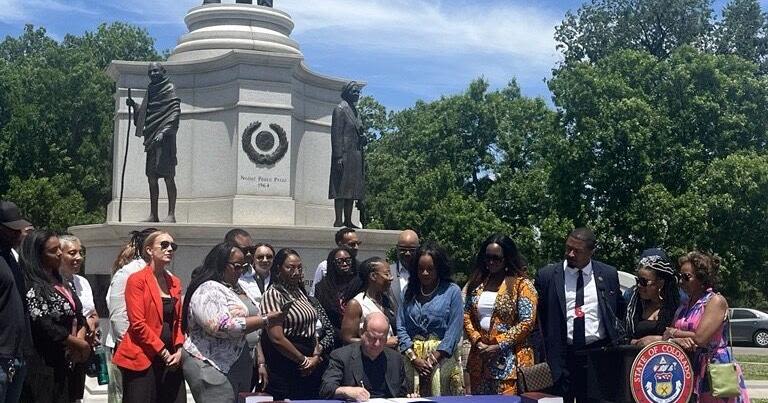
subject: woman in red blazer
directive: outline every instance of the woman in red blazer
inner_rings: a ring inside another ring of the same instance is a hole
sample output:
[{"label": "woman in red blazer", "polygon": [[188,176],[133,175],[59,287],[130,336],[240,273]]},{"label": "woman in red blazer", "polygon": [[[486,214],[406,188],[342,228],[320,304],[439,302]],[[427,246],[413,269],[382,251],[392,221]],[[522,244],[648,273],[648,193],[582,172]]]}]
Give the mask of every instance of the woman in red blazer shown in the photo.
[{"label": "woman in red blazer", "polygon": [[184,337],[181,331],[181,284],[179,279],[166,270],[178,247],[169,233],[158,231],[149,235],[144,243],[143,258],[150,263],[146,268],[131,275],[127,281],[125,292],[126,306],[129,323],[128,331],[114,353],[113,361],[121,370],[123,385],[123,403],[170,403],[186,401],[183,373],[180,368],[181,360],[181,353]]}]

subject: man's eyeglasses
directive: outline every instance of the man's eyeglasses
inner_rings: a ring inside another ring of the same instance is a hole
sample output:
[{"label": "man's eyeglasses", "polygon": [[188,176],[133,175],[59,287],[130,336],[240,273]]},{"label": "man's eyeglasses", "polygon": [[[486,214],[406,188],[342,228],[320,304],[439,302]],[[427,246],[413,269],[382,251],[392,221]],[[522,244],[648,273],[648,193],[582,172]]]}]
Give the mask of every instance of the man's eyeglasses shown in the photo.
[{"label": "man's eyeglasses", "polygon": [[247,263],[237,262],[226,262],[229,264],[235,269],[241,271],[247,268]]},{"label": "man's eyeglasses", "polygon": [[686,282],[690,281],[693,277],[693,274],[689,273],[681,273],[680,276],[681,281],[685,281]]},{"label": "man's eyeglasses", "polygon": [[485,256],[485,260],[488,262],[499,262],[503,261],[504,257],[499,255],[490,254],[486,254]]},{"label": "man's eyeglasses", "polygon": [[345,265],[351,265],[352,263],[352,258],[350,257],[346,257],[348,258],[336,258],[334,259],[337,266]]},{"label": "man's eyeglasses", "polygon": [[645,287],[651,285],[653,285],[655,282],[651,280],[646,279],[641,277],[637,277],[636,280],[636,284],[641,287]]},{"label": "man's eyeglasses", "polygon": [[161,241],[160,244],[161,250],[165,250],[169,248],[173,251],[175,252],[178,248],[178,246],[176,243],[168,241]]},{"label": "man's eyeglasses", "polygon": [[400,245],[396,246],[396,247],[399,254],[404,254],[408,253],[412,254],[415,253],[415,252],[418,247],[419,246],[414,247],[398,246]]}]

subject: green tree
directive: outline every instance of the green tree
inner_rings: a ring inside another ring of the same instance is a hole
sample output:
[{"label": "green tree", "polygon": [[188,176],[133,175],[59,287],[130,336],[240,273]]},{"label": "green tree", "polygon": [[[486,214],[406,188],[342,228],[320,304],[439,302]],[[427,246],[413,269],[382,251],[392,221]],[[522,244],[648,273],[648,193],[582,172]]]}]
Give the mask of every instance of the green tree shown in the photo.
[{"label": "green tree", "polygon": [[574,13],[569,11],[560,25],[556,27],[555,37],[567,63],[586,60],[596,61],[620,49],[644,50],[657,57],[666,57],[675,49],[683,45],[703,45],[711,29],[711,9],[709,0],[592,0]]},{"label": "green tree", "polygon": [[[82,37],[68,36],[61,44],[48,37],[44,29],[28,26],[19,38],[7,37],[0,45],[0,80],[3,91],[0,100],[0,193],[8,198],[16,197],[24,211],[49,211],[65,215],[51,219],[48,215],[35,213],[39,226],[61,227],[103,221],[105,208],[111,197],[111,146],[114,113],[113,84],[103,71],[110,57],[158,59],[157,53],[146,48],[152,42],[145,31],[122,24],[101,25],[95,33],[86,32]],[[40,191],[39,199],[26,197],[33,191]],[[47,197],[57,195],[63,200]]]},{"label": "green tree", "polygon": [[715,40],[715,45],[718,53],[737,55],[747,60],[760,64],[764,62],[768,46],[765,35],[766,25],[766,19],[757,0],[731,0],[724,8],[722,13],[723,19],[716,25]]}]

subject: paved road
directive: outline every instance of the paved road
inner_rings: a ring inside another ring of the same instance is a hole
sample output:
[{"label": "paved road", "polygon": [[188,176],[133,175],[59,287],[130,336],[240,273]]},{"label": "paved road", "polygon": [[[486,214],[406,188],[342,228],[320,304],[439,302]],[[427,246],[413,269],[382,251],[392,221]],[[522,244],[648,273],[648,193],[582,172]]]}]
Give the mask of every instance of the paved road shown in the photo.
[{"label": "paved road", "polygon": [[750,399],[755,399],[757,398],[764,399],[768,398],[768,381],[752,381],[746,380],[747,386]]},{"label": "paved road", "polygon": [[751,355],[755,355],[768,356],[768,348],[750,347],[734,346],[734,354],[744,355],[746,354]]}]

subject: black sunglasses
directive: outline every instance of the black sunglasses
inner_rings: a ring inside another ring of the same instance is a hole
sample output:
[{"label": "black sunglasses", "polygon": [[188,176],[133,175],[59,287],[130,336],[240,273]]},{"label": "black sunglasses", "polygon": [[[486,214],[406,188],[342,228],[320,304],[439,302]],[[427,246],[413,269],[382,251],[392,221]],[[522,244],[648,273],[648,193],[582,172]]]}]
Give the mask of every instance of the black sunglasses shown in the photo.
[{"label": "black sunglasses", "polygon": [[417,249],[419,247],[412,247],[396,246],[398,253],[402,254],[409,253],[413,254]]},{"label": "black sunglasses", "polygon": [[485,256],[485,260],[489,262],[499,262],[503,261],[504,257],[499,255],[490,254],[486,254]]},{"label": "black sunglasses", "polygon": [[163,241],[159,243],[162,250],[168,249],[170,247],[172,251],[176,251],[178,249],[178,245],[176,243],[168,241]]},{"label": "black sunglasses", "polygon": [[232,265],[234,269],[239,270],[243,270],[247,267],[247,263],[235,262],[226,262],[231,265]]},{"label": "black sunglasses", "polygon": [[689,281],[694,277],[693,274],[689,273],[681,273],[680,275],[680,279],[685,282]]},{"label": "black sunglasses", "polygon": [[338,265],[346,264],[350,265],[352,262],[352,258],[350,257],[346,258],[337,258],[335,259],[335,263]]},{"label": "black sunglasses", "polygon": [[641,287],[645,287],[651,285],[652,285],[656,282],[655,281],[649,280],[641,277],[637,277],[636,280],[636,284]]}]

